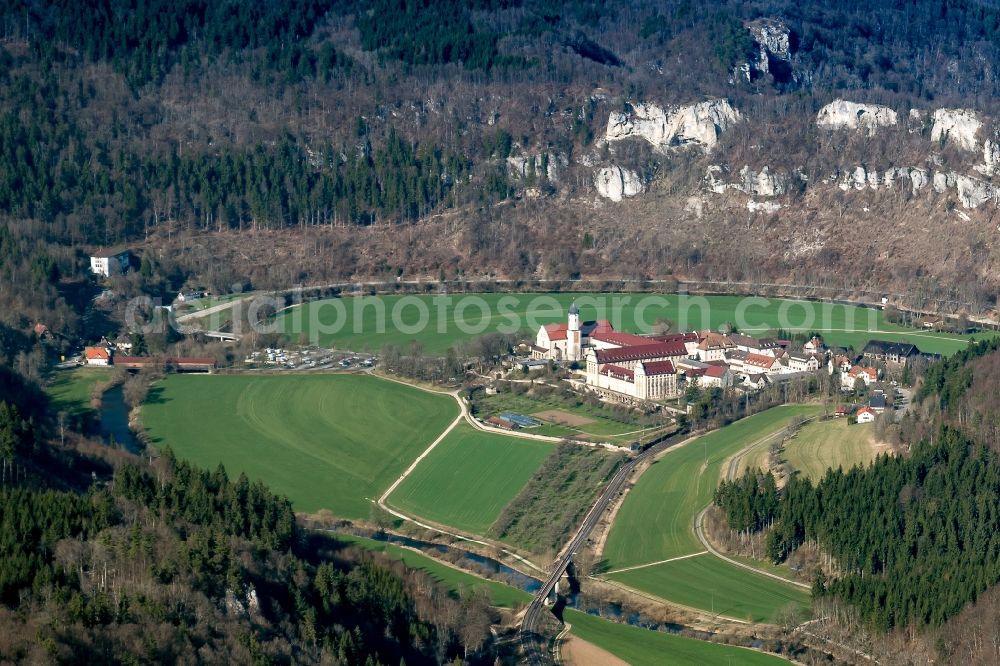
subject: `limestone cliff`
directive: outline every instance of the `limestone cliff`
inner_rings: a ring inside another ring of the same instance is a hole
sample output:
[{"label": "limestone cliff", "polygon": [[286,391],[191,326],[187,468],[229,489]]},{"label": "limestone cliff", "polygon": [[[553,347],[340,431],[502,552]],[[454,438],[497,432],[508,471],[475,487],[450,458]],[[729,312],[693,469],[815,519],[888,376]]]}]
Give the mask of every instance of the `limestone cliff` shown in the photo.
[{"label": "limestone cliff", "polygon": [[652,103],[638,103],[621,112],[612,112],[609,117],[606,133],[607,141],[615,141],[635,137],[643,138],[655,148],[662,150],[680,146],[693,145],[710,150],[717,142],[720,135],[742,119],[740,113],[725,100],[715,99],[682,106],[664,108]]}]

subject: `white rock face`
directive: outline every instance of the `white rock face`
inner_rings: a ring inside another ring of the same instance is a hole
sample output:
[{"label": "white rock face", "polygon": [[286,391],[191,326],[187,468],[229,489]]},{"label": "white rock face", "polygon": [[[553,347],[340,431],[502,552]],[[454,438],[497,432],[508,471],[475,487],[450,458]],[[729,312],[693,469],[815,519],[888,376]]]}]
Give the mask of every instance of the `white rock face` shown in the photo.
[{"label": "white rock face", "polygon": [[817,115],[817,125],[822,128],[833,129],[864,129],[871,134],[881,127],[897,125],[897,113],[892,109],[886,106],[871,104],[862,104],[839,99],[823,107]]},{"label": "white rock face", "polygon": [[782,204],[770,201],[764,201],[760,202],[752,200],[747,201],[747,209],[753,213],[759,212],[768,213],[774,213],[782,208]]},{"label": "white rock face", "polygon": [[996,187],[989,183],[969,176],[953,173],[958,196],[960,201],[965,208],[976,208],[980,205],[989,201],[997,202],[1000,197],[1000,192]]},{"label": "white rock face", "polygon": [[984,164],[973,167],[982,174],[989,176],[1000,174],[1000,144],[988,139],[984,141],[983,155],[984,159]]},{"label": "white rock face", "polygon": [[745,63],[739,68],[747,82],[752,80],[751,67],[757,74],[767,74],[770,70],[770,58],[787,62],[790,58],[790,32],[786,24],[779,19],[765,18],[751,22],[747,27],[759,48],[759,57],[756,63]]},{"label": "white rock face", "polygon": [[765,18],[752,22],[747,26],[757,43],[775,57],[786,60],[790,57],[790,49],[789,40],[790,32],[786,24],[779,19]]},{"label": "white rock face", "polygon": [[[895,167],[887,169],[884,173],[874,170],[869,170],[862,166],[858,166],[844,174],[838,187],[844,191],[870,189],[876,190],[881,188],[888,189],[895,187],[898,180],[906,179],[910,181],[911,193],[915,195],[928,183],[928,177],[925,169],[918,167]],[[833,180],[838,179],[835,174]]]},{"label": "white rock face", "polygon": [[536,153],[525,156],[512,156],[507,158],[508,170],[512,177],[523,180],[532,175],[537,179],[544,177],[554,184],[558,184],[560,174],[569,164],[568,157],[563,153]]},{"label": "white rock face", "polygon": [[969,109],[936,109],[933,114],[933,124],[931,132],[931,140],[937,142],[942,141],[956,145],[967,150],[976,150],[978,144],[976,136],[982,124],[977,113]]},{"label": "white rock face", "polygon": [[643,192],[644,186],[638,174],[630,170],[622,168],[616,165],[599,169],[595,174],[594,182],[600,196],[619,203],[625,197],[635,196]]},{"label": "white rock face", "polygon": [[662,150],[672,147],[695,144],[707,149],[714,146],[722,132],[741,120],[741,114],[725,100],[715,99],[684,106],[663,108],[653,104],[636,104],[623,113],[612,112],[609,116],[605,139],[613,141],[634,137],[642,137],[656,148]]},{"label": "white rock face", "polygon": [[726,169],[719,165],[713,165],[708,167],[705,178],[706,188],[716,193],[723,193],[730,188],[750,195],[771,197],[785,194],[788,190],[789,180],[787,176],[771,172],[768,166],[764,166],[758,171],[752,170],[749,166],[745,166],[741,169],[735,182],[728,183],[721,179]]}]

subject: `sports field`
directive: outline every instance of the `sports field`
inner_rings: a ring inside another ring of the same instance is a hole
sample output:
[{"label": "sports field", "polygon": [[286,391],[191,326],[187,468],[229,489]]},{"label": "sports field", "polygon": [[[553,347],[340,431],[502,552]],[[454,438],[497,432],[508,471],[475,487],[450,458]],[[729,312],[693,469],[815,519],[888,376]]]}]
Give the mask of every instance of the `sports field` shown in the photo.
[{"label": "sports field", "polygon": [[662,664],[673,666],[766,666],[789,663],[779,657],[739,647],[718,644],[608,621],[585,613],[569,609],[565,611],[565,621],[571,625],[571,634],[596,645],[635,666]]},{"label": "sports field", "polygon": [[554,447],[549,443],[483,432],[463,423],[450,433],[415,469],[387,500],[390,505],[429,520],[477,534],[485,534],[504,508],[531,478]]},{"label": "sports field", "polygon": [[[605,569],[609,578],[664,599],[741,619],[748,617],[760,620],[772,619],[789,602],[808,604],[808,594],[792,586],[736,567],[707,554],[668,562],[662,561],[705,551],[693,530],[694,517],[710,502],[720,477],[722,464],[736,452],[781,430],[794,418],[819,413],[820,406],[793,405],[773,408],[715,431],[664,455],[645,472],[627,496],[616,517],[604,549]],[[651,565],[625,571],[617,570],[638,565]]]},{"label": "sports field", "polygon": [[845,471],[858,464],[865,465],[873,461],[876,456],[876,448],[873,444],[872,425],[851,423],[851,419],[841,418],[832,420],[807,424],[791,439],[786,443],[783,454],[785,461],[801,474],[817,481],[828,469],[842,467]]},{"label": "sports field", "polygon": [[625,444],[649,435],[654,428],[649,426],[615,419],[613,409],[607,405],[577,404],[563,400],[559,395],[539,396],[531,394],[516,394],[506,391],[492,395],[477,395],[476,400],[477,417],[484,419],[508,411],[531,416],[541,421],[543,425],[526,430],[532,434]]},{"label": "sports field", "polygon": [[437,395],[367,375],[328,375],[246,376],[207,376],[173,375],[153,386],[142,412],[143,423],[156,445],[170,445],[179,456],[210,469],[223,462],[231,478],[243,472],[252,479],[262,479],[276,492],[288,495],[297,511],[312,512],[325,508],[339,516],[358,519],[370,517],[371,498],[377,498],[458,414],[458,407],[450,396]]},{"label": "sports field", "polygon": [[778,328],[802,332],[820,331],[828,344],[859,349],[870,339],[908,340],[924,351],[948,354],[963,348],[968,337],[909,329],[886,322],[882,311],[850,306],[754,297],[641,294],[487,294],[363,296],[314,301],[285,310],[278,316],[276,328],[297,340],[304,334],[310,343],[360,351],[377,351],[387,344],[406,345],[417,340],[429,353],[442,353],[454,344],[488,332],[529,332],[532,336],[542,324],[566,321],[568,306],[576,300],[583,319],[609,319],[619,331],[648,332],[658,319],[667,318],[674,322],[674,330],[716,329],[726,322],[734,323],[744,332],[751,334]]},{"label": "sports field", "polygon": [[401,561],[409,568],[423,571],[453,592],[460,594],[467,590],[479,588],[485,588],[489,593],[495,605],[507,608],[513,608],[530,602],[532,595],[519,589],[498,582],[480,578],[421,554],[397,545],[358,536],[337,534],[335,538],[339,541],[350,543],[371,551],[388,553],[393,559]]}]

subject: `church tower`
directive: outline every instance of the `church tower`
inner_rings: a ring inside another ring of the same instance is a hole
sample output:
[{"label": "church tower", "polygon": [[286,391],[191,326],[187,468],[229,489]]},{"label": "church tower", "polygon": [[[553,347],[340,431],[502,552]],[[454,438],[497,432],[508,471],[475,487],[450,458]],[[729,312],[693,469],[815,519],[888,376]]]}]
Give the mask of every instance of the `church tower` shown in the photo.
[{"label": "church tower", "polygon": [[582,357],[582,346],[580,325],[579,309],[574,300],[569,309],[567,333],[567,359],[570,361],[579,361]]}]

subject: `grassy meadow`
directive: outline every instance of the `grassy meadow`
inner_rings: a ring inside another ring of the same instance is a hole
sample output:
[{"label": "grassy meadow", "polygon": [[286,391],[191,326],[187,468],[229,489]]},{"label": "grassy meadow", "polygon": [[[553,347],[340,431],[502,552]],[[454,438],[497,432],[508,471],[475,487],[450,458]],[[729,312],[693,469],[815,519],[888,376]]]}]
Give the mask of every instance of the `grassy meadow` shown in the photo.
[{"label": "grassy meadow", "polygon": [[402,510],[441,524],[452,526],[476,534],[485,534],[504,508],[530,479],[554,448],[550,443],[483,432],[463,423],[450,433],[416,468],[388,499],[389,504]]},{"label": "grassy meadow", "polygon": [[662,560],[703,550],[692,529],[695,515],[711,502],[713,493],[718,484],[722,463],[740,449],[786,426],[793,417],[818,413],[821,407],[793,405],[777,407],[741,420],[703,436],[663,456],[646,471],[628,494],[615,519],[604,550],[604,556],[610,570]]},{"label": "grassy meadow", "polygon": [[702,555],[624,572],[609,576],[613,580],[679,604],[742,620],[757,622],[773,622],[781,610],[790,605],[808,607],[810,596],[808,591],[738,567],[707,553]]},{"label": "grassy meadow", "polygon": [[581,308],[581,319],[610,319],[618,330],[647,333],[659,319],[667,318],[674,322],[674,330],[716,329],[726,322],[733,322],[749,335],[780,327],[800,332],[821,331],[828,344],[859,349],[871,338],[912,341],[925,351],[949,354],[963,348],[969,337],[910,329],[886,322],[882,311],[854,306],[734,296],[688,296],[672,294],[522,294],[399,295],[350,297],[312,301],[284,310],[278,316],[275,327],[296,341],[303,337],[312,343],[359,351],[377,351],[387,344],[404,346],[418,341],[427,353],[442,353],[459,342],[491,331],[533,333],[543,324],[566,321],[566,309],[575,300]]},{"label": "grassy meadow", "polygon": [[494,605],[506,608],[512,608],[529,603],[533,595],[519,589],[495,581],[484,579],[460,570],[434,559],[401,546],[358,536],[338,534],[334,537],[339,541],[354,545],[369,551],[386,553],[394,559],[402,562],[409,568],[423,571],[453,592],[459,595],[470,589],[485,588],[489,593]]},{"label": "grassy meadow", "polygon": [[250,478],[263,480],[276,492],[288,495],[297,511],[310,512],[327,509],[340,517],[362,519],[370,517],[371,498],[377,498],[459,413],[455,400],[367,375],[205,376],[173,375],[154,385],[142,410],[143,424],[156,446],[170,445],[179,456],[211,469],[222,462],[232,478],[242,472]]},{"label": "grassy meadow", "polygon": [[[773,408],[717,430],[664,455],[647,470],[628,494],[614,521],[604,549],[604,567],[610,579],[667,600],[740,619],[773,620],[780,610],[790,604],[808,605],[808,593],[790,585],[739,568],[708,554],[667,562],[662,561],[704,551],[693,530],[694,516],[710,503],[725,461],[737,451],[784,428],[791,418],[815,414],[820,410],[819,406],[790,405]],[[625,571],[617,570],[638,565],[652,565]]]},{"label": "grassy meadow", "polygon": [[44,388],[52,403],[53,413],[65,412],[72,418],[85,418],[92,414],[90,403],[92,390],[95,385],[106,382],[111,378],[113,370],[108,367],[80,367],[66,370],[58,370],[51,375]]},{"label": "grassy meadow", "polygon": [[819,480],[828,469],[842,467],[845,471],[856,465],[866,465],[876,458],[876,449],[873,444],[873,426],[869,424],[861,424],[851,423],[852,419],[840,418],[806,424],[793,438],[786,442],[783,453],[784,460],[801,474],[814,480]]},{"label": "grassy meadow", "polygon": [[565,620],[571,627],[570,633],[607,651],[635,666],[666,664],[673,666],[766,666],[789,663],[779,657],[739,647],[723,645],[622,624],[606,620],[571,609],[565,612]]}]

